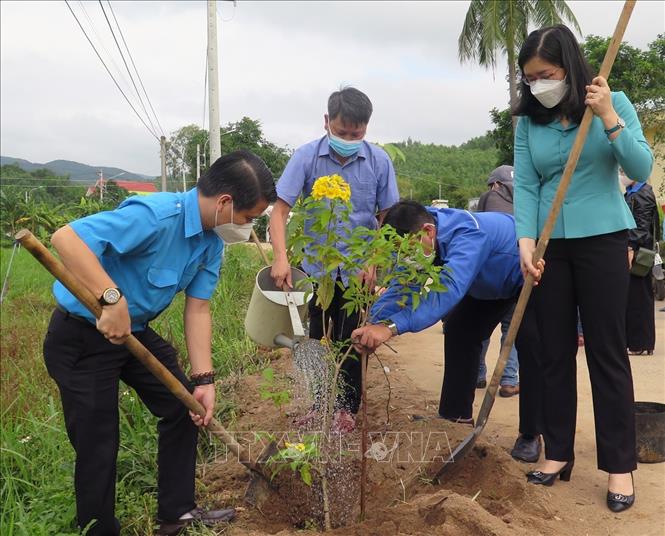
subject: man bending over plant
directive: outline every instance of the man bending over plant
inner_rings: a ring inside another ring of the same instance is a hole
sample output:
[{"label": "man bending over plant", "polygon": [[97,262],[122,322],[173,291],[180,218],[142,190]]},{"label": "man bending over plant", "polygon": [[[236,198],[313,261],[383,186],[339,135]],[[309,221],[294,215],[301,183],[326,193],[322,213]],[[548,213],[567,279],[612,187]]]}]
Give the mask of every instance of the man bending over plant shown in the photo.
[{"label": "man bending over plant", "polygon": [[[390,286],[373,306],[370,314],[372,324],[353,331],[352,337],[358,348],[373,351],[393,336],[408,332],[419,332],[445,318],[444,360],[445,365],[438,417],[457,422],[473,424],[472,411],[482,342],[489,337],[506,313],[515,304],[523,283],[513,216],[508,214],[487,212],[472,214],[466,210],[425,208],[417,202],[401,201],[387,212],[382,225],[391,225],[401,236],[413,235],[415,240],[420,240],[431,261],[445,266],[440,273],[440,281],[448,289],[444,292],[429,292],[414,309],[410,303],[404,303],[402,290],[397,286]],[[540,452],[540,378],[537,363],[539,339],[533,315],[526,313],[516,343],[519,354],[523,388],[520,394],[520,433],[514,451],[537,457]],[[545,264],[541,260],[541,274]]]}]

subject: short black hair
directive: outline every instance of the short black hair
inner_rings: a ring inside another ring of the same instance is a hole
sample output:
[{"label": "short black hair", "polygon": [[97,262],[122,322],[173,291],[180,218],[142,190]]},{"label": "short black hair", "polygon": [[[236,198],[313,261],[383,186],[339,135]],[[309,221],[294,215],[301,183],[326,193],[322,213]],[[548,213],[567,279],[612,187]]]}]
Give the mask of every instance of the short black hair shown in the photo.
[{"label": "short black hair", "polygon": [[400,236],[408,234],[415,234],[419,232],[424,224],[430,223],[434,224],[435,220],[423,205],[415,201],[409,200],[401,200],[390,208],[384,217],[382,225],[389,225],[395,229]]},{"label": "short black hair", "polygon": [[566,71],[566,80],[568,84],[568,92],[557,106],[549,109],[539,103],[526,84],[519,84],[520,99],[512,113],[517,116],[524,115],[530,117],[536,124],[546,124],[561,116],[567,117],[573,122],[580,123],[585,110],[586,85],[590,84],[593,77],[593,73],[572,31],[564,25],[554,25],[531,32],[522,46],[518,58],[518,63],[522,76],[525,63],[536,57],[562,68]]},{"label": "short black hair", "polygon": [[372,114],[373,110],[372,104],[369,98],[362,92],[357,89],[350,86],[346,86],[331,94],[328,100],[328,112],[329,120],[333,120],[340,116],[343,122],[355,125],[364,125],[368,123]]},{"label": "short black hair", "polygon": [[235,210],[245,210],[253,208],[258,203],[263,200],[269,203],[276,201],[277,197],[274,180],[272,174],[262,159],[252,152],[244,150],[237,150],[218,158],[212,165],[200,178],[197,187],[203,196],[210,197],[228,194],[232,196]]}]

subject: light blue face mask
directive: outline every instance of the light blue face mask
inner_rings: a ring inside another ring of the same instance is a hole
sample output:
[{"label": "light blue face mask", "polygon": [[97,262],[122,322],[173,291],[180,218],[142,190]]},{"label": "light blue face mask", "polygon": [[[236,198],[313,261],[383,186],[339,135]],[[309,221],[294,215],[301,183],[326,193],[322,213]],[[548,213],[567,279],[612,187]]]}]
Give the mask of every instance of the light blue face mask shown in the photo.
[{"label": "light blue face mask", "polygon": [[363,140],[348,141],[336,136],[328,129],[328,142],[330,147],[339,155],[345,158],[349,157],[357,153],[361,146]]}]

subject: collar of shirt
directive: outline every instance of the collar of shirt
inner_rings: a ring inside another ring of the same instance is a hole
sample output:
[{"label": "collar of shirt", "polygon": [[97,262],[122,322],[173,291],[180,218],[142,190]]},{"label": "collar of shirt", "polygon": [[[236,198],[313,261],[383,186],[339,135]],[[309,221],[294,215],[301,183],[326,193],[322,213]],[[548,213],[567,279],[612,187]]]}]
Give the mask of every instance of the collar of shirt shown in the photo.
[{"label": "collar of shirt", "polygon": [[319,145],[318,157],[322,157],[326,156],[343,166],[345,166],[359,158],[366,159],[367,157],[366,143],[364,140],[361,144],[359,151],[347,159],[343,165],[339,160],[340,156],[331,149],[328,142],[328,136],[326,135],[321,138]]},{"label": "collar of shirt", "polygon": [[569,122],[568,126],[564,127],[564,126],[559,119],[555,119],[546,125],[546,126],[550,128],[564,132],[578,128],[578,124],[574,122]]},{"label": "collar of shirt", "polygon": [[630,195],[640,190],[646,183],[642,182],[636,182],[629,186],[626,190],[626,195]]},{"label": "collar of shirt", "polygon": [[184,209],[185,223],[184,227],[185,233],[185,237],[188,238],[203,232],[199,203],[198,202],[198,189],[195,187],[184,194]]}]

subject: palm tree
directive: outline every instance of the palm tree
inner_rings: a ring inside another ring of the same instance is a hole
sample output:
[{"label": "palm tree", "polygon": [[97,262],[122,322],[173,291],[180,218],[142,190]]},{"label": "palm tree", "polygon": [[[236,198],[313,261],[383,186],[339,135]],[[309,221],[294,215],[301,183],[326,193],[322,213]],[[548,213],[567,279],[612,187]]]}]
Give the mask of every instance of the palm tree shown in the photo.
[{"label": "palm tree", "polygon": [[[542,27],[569,22],[580,35],[581,29],[572,11],[564,0],[471,0],[458,41],[458,51],[460,62],[477,61],[481,66],[494,69],[501,53],[506,52],[509,72],[510,105],[511,109],[517,102],[516,56],[528,34],[529,26]],[[513,129],[515,125],[515,118],[513,118]]]}]

